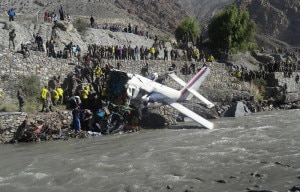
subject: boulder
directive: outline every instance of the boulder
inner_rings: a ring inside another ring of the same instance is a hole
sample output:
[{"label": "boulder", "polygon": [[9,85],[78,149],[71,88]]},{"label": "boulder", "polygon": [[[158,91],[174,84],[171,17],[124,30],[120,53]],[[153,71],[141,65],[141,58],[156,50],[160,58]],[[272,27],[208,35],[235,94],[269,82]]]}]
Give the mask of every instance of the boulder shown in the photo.
[{"label": "boulder", "polygon": [[237,117],[250,115],[251,113],[250,109],[243,103],[243,102],[239,101],[235,103],[228,108],[229,109],[225,111],[223,115],[225,117]]},{"label": "boulder", "polygon": [[265,53],[261,53],[257,52],[253,51],[255,52],[252,52],[252,56],[258,61],[264,63],[275,63],[275,60],[273,56]]},{"label": "boulder", "polygon": [[289,190],[292,191],[300,191],[300,184],[294,186]]},{"label": "boulder", "polygon": [[[69,27],[69,25],[63,22],[59,21],[56,23],[56,27],[57,27],[63,31],[67,31],[67,30]],[[69,29],[68,32],[70,31]]]}]

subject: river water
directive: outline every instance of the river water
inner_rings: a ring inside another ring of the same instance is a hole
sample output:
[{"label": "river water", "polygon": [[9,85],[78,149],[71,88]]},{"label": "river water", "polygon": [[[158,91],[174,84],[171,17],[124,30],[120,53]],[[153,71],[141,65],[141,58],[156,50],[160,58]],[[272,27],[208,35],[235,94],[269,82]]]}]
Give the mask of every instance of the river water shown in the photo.
[{"label": "river water", "polygon": [[202,129],[189,122],[167,129],[145,129],[135,133],[95,137],[91,138],[49,141],[41,143],[25,143],[0,145],[0,192],[16,192],[20,191],[29,192],[65,192],[79,192],[83,191],[108,192],[207,192],[261,191],[265,190],[274,191],[288,191],[291,187],[300,183],[300,144],[299,135],[300,125],[299,114],[300,110],[290,110],[286,111],[275,111],[259,113],[237,118],[222,118],[214,121],[216,128],[212,130]]}]

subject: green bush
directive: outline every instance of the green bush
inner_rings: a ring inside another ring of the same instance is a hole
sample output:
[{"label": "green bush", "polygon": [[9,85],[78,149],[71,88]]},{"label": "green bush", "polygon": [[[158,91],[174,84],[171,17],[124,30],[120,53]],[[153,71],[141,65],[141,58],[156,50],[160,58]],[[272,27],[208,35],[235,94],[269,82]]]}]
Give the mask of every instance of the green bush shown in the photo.
[{"label": "green bush", "polygon": [[255,23],[250,20],[249,13],[246,11],[239,9],[235,6],[232,6],[219,13],[214,16],[211,22],[208,26],[208,34],[211,44],[215,48],[219,48],[227,52],[230,50],[231,52],[235,53],[239,51],[243,51],[252,50],[255,45],[254,35],[255,31]]},{"label": "green bush", "polygon": [[178,41],[184,39],[188,41],[189,42],[194,42],[198,36],[199,36],[201,31],[200,28],[199,24],[197,23],[195,19],[191,18],[187,18],[182,21],[181,22],[177,27],[175,31],[175,36],[177,40]]},{"label": "green bush", "polygon": [[6,103],[2,103],[0,106],[0,112],[11,112],[16,111],[18,110],[18,106],[17,103],[12,103],[4,102]]},{"label": "green bush", "polygon": [[267,84],[266,80],[265,80],[261,78],[257,79],[259,78],[257,78],[253,80],[254,85],[255,85],[262,91],[264,91]]},{"label": "green bush", "polygon": [[12,102],[5,102],[0,105],[0,111],[3,112],[7,112],[18,111],[18,107],[17,92],[21,84],[22,86],[23,84],[25,91],[25,102],[24,111],[27,112],[33,112],[37,110],[41,104],[38,100],[40,94],[41,88],[41,84],[38,76],[32,76],[28,77],[20,76],[18,82],[8,81],[9,82],[8,86],[10,90],[7,92],[11,94],[8,96],[12,98]]},{"label": "green bush", "polygon": [[251,92],[254,96],[255,100],[259,101],[263,101],[266,97],[266,86],[267,84],[265,80],[263,79],[259,79],[257,78],[253,80],[253,84],[251,90]]}]

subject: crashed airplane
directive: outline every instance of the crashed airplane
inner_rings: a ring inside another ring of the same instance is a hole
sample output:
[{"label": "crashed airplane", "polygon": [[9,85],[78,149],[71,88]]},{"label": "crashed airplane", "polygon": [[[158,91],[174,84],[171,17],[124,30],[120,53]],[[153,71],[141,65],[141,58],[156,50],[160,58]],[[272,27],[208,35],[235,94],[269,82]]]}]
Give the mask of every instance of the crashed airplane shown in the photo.
[{"label": "crashed airplane", "polygon": [[149,107],[158,107],[164,105],[168,105],[174,108],[180,112],[203,126],[208,129],[213,129],[214,124],[181,104],[179,103],[190,100],[194,96],[201,100],[205,104],[207,108],[211,108],[215,105],[197,92],[200,86],[203,82],[210,71],[209,67],[204,67],[187,83],[186,83],[173,73],[171,71],[168,75],[181,85],[183,87],[180,91],[157,82],[141,75],[118,71],[127,75],[127,82],[126,93],[129,98],[129,103],[134,105],[141,111],[142,108]]}]

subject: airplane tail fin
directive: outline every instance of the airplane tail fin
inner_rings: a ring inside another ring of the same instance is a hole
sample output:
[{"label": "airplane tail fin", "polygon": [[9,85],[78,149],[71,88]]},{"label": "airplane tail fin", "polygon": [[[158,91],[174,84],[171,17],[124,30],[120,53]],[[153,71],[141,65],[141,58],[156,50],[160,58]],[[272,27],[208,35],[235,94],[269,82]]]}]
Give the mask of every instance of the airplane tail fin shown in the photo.
[{"label": "airplane tail fin", "polygon": [[[190,100],[194,95],[198,97],[201,96],[201,100],[203,100],[202,96],[197,92],[197,91],[205,79],[208,74],[209,74],[210,70],[208,67],[204,67],[186,84],[185,85],[180,91],[181,91],[181,95],[180,100]],[[212,105],[213,106],[212,102],[210,105]]]}]

